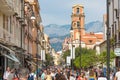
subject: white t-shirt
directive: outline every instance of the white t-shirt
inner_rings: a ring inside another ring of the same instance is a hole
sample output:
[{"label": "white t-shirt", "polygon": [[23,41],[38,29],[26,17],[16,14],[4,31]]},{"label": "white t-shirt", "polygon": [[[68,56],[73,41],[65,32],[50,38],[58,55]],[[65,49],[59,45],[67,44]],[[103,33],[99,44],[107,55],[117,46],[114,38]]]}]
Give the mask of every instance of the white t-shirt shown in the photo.
[{"label": "white t-shirt", "polygon": [[118,71],[117,73],[116,71],[115,77],[117,77],[117,80],[120,80],[120,71]]},{"label": "white t-shirt", "polygon": [[70,80],[75,80],[75,77],[71,76],[70,75]]},{"label": "white t-shirt", "polygon": [[3,76],[3,79],[7,79],[9,74],[11,73],[7,71],[6,70]]},{"label": "white t-shirt", "polygon": [[98,80],[107,80],[107,78],[105,77],[98,77]]}]

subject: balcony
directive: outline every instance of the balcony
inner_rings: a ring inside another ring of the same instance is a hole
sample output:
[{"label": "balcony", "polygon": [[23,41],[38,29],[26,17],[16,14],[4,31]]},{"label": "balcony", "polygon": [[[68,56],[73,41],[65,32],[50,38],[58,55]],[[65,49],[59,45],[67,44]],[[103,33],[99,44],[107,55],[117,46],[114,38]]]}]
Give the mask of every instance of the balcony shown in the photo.
[{"label": "balcony", "polygon": [[7,15],[13,15],[14,13],[14,1],[12,0],[1,0],[0,5],[0,11],[3,13]]},{"label": "balcony", "polygon": [[16,36],[15,38],[14,34],[12,34],[6,30],[1,27],[0,28],[0,43],[7,44],[7,45],[11,45],[20,47],[20,41]]}]

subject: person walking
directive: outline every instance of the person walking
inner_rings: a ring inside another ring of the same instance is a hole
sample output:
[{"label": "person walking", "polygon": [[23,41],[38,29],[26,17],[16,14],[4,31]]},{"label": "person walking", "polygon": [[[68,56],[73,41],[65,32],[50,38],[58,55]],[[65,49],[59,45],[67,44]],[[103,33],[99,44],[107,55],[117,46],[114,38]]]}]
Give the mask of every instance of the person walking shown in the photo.
[{"label": "person walking", "polygon": [[13,80],[15,73],[13,68],[10,72],[9,76],[8,74],[8,79],[6,80]]},{"label": "person walking", "polygon": [[89,73],[89,80],[96,80],[96,75],[94,69],[91,69]]},{"label": "person walking", "polygon": [[47,71],[46,80],[52,80],[51,72],[49,71]]},{"label": "person walking", "polygon": [[3,76],[3,80],[8,80],[8,76],[10,73],[10,67],[7,67],[6,71],[5,71]]},{"label": "person walking", "polygon": [[119,67],[117,72],[115,74],[114,80],[120,80],[120,67]]},{"label": "person walking", "polygon": [[34,72],[36,71],[32,70],[28,77],[28,80],[36,80],[36,74]]},{"label": "person walking", "polygon": [[103,72],[101,72],[99,78],[98,76],[98,80],[107,80],[107,78],[105,77]]},{"label": "person walking", "polygon": [[63,74],[62,74],[60,69],[58,67],[57,72],[55,76],[55,80],[67,80]]},{"label": "person walking", "polygon": [[84,72],[80,72],[82,73],[78,76],[77,80],[87,80],[86,76],[85,78],[85,73]]},{"label": "person walking", "polygon": [[46,78],[46,70],[44,70],[41,76],[41,80],[45,80]]},{"label": "person walking", "polygon": [[18,75],[19,73],[19,80],[28,80],[29,70],[26,68],[22,68],[20,69]]}]

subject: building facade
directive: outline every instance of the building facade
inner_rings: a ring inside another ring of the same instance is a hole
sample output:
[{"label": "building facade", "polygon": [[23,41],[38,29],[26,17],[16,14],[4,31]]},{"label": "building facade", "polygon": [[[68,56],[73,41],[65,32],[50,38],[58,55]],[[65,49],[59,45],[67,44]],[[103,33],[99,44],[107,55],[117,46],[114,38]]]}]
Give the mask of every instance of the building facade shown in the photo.
[{"label": "building facade", "polygon": [[72,10],[71,21],[72,19],[71,24],[70,37],[71,38],[67,40],[66,38],[64,42],[66,43],[63,43],[63,48],[67,47],[66,44],[70,45],[69,46],[69,48],[70,50],[73,44],[76,48],[77,47],[81,46],[83,48],[93,49],[95,45],[99,43],[99,45],[102,41],[103,43],[103,33],[101,32],[96,33],[92,32],[88,33],[85,31],[85,18],[84,9],[83,5],[82,5],[76,4],[78,5],[74,5],[72,8]]},{"label": "building facade", "polygon": [[[23,0],[14,0],[16,1],[11,0],[7,1],[9,0],[1,0],[0,7],[1,7],[0,12],[0,68],[1,66],[0,74],[1,74],[3,73],[7,66],[11,67],[11,68],[15,67],[13,68],[19,68],[19,66],[23,66],[24,60],[23,62],[24,55],[21,54],[24,53],[24,47],[23,49],[24,43],[24,38],[23,40],[24,35],[23,37],[24,32],[23,27],[24,29],[24,22],[22,22],[20,21],[24,18],[23,17],[24,8],[22,8],[23,2]],[[1,75],[0,75],[1,78],[2,75]],[[20,64],[22,65],[19,65]]]},{"label": "building facade", "polygon": [[[120,52],[120,1],[118,0],[111,0],[110,3],[109,5],[108,3],[109,7],[109,14],[108,12],[109,16],[109,26],[106,26],[110,28],[110,46],[111,50],[113,50],[115,52],[116,56],[117,56],[115,60],[116,64],[116,67],[120,66],[120,56],[119,58],[120,54],[119,56]],[[119,53],[116,53],[116,49],[117,51]]]},{"label": "building facade", "polygon": [[[42,24],[40,23],[42,22],[40,14],[40,9],[38,0],[1,0],[0,7],[1,7],[0,10],[0,78],[2,78],[3,74],[3,73],[6,69],[6,67],[15,68],[17,69],[21,67],[26,67],[30,69],[31,69],[31,65],[34,65],[35,69],[37,70],[41,63],[41,52],[44,44],[43,41],[45,39],[44,36],[44,29]],[[49,39],[45,42],[47,42],[48,47],[50,47],[50,44],[48,44],[49,40]]]}]

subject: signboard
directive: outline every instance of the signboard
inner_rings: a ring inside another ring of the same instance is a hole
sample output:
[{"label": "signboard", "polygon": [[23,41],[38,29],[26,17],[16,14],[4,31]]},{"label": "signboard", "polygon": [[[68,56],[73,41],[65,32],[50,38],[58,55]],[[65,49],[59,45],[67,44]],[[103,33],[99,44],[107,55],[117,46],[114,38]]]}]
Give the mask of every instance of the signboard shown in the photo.
[{"label": "signboard", "polygon": [[115,48],[115,50],[114,51],[116,56],[120,56],[120,48]]},{"label": "signboard", "polygon": [[71,56],[68,56],[66,57],[67,65],[68,66],[72,65],[71,64]]}]

